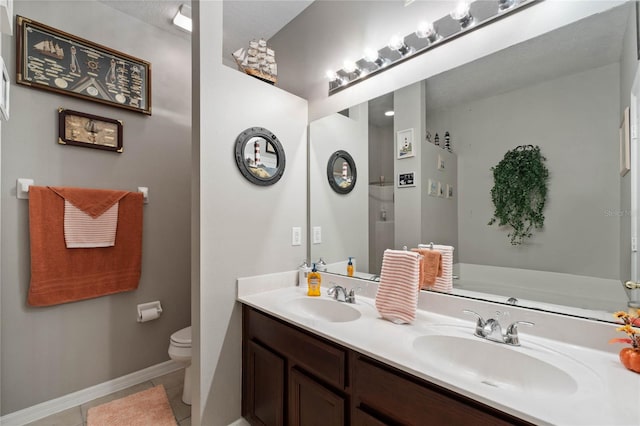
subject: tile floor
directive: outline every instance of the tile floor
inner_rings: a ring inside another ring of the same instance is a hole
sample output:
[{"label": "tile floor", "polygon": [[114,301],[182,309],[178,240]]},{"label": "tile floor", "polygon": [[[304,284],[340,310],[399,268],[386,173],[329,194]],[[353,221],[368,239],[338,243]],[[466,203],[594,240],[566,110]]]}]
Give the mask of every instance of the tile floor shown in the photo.
[{"label": "tile floor", "polygon": [[179,426],[191,426],[191,407],[183,403],[181,400],[183,389],[184,369],[181,369],[168,374],[97,399],[36,421],[28,424],[27,426],[86,426],[88,409],[95,406],[156,386],[160,384],[164,385],[172,409],[177,422]]}]

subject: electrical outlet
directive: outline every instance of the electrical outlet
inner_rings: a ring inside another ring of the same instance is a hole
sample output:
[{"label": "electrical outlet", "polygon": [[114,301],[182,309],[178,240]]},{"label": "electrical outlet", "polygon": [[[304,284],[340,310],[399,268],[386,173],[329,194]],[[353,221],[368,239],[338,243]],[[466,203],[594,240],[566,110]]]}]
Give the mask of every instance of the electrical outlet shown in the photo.
[{"label": "electrical outlet", "polygon": [[314,226],[313,229],[313,244],[318,244],[322,243],[322,234],[321,227],[319,226]]},{"label": "electrical outlet", "polygon": [[292,227],[292,243],[291,241],[292,246],[300,246],[301,244],[301,227]]}]

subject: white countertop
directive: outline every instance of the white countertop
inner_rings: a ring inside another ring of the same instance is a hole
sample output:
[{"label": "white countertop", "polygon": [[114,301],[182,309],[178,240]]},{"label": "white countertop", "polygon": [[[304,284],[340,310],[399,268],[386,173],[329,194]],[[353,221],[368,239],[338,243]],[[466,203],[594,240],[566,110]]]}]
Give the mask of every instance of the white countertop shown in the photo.
[{"label": "white countertop", "polygon": [[[475,323],[472,319],[462,319],[436,312],[438,308],[421,300],[419,308],[426,307],[430,310],[418,309],[416,321],[409,325],[397,325],[380,318],[374,306],[375,284],[368,284],[352,307],[362,313],[359,319],[350,322],[334,323],[295,313],[290,307],[295,299],[306,298],[306,288],[295,286],[295,273],[238,279],[238,301],[401,370],[515,416],[537,424],[582,425],[640,425],[640,375],[627,370],[621,364],[615,352],[598,349],[543,337],[546,328],[551,336],[558,336],[558,328],[568,328],[567,335],[589,335],[592,329],[599,340],[604,325],[583,320],[560,318],[552,314],[520,312],[513,313],[511,320],[534,319],[537,325],[532,329],[522,327],[519,331],[521,347],[513,347],[491,342],[487,342],[552,364],[570,374],[577,383],[577,390],[573,393],[557,388],[545,389],[545,382],[526,384],[520,389],[507,386],[494,387],[466,374],[464,366],[449,361],[437,363],[414,348],[414,339],[426,335],[453,335],[459,338],[481,340],[473,335]],[[448,299],[446,295],[432,295],[424,296],[440,305],[462,303],[481,313],[496,310],[489,302]],[[329,284],[323,281],[323,299],[331,299],[324,295]],[[504,365],[497,368],[518,369],[519,365]],[[537,335],[527,332],[534,329]],[[469,352],[468,357],[478,356]],[[612,333],[611,337],[622,337]]]}]

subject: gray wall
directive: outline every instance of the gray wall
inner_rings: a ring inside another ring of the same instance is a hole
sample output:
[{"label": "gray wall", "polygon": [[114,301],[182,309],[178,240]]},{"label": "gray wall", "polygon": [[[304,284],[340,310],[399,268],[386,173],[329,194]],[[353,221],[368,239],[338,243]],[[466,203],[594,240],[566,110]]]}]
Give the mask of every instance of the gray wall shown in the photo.
[{"label": "gray wall", "polygon": [[[552,271],[606,278],[617,278],[619,274],[619,217],[607,213],[620,205],[618,150],[619,102],[619,65],[613,64],[450,108],[445,111],[436,111],[430,117],[439,127],[446,126],[455,137],[459,171],[458,179],[459,260],[468,263]],[[545,212],[545,227],[523,246],[511,246],[505,229],[486,225],[494,212],[489,193],[494,181],[490,169],[499,162],[507,150],[526,144],[540,145],[550,173],[548,200]]]},{"label": "gray wall", "polygon": [[[194,379],[194,403],[192,407],[192,424],[212,426],[229,424],[240,417],[241,385],[241,309],[236,300],[236,281],[238,277],[294,270],[306,256],[306,239],[298,246],[291,246],[291,227],[298,226],[306,233],[307,117],[307,101],[222,65],[222,2],[205,1],[194,4],[194,16],[197,28],[194,37],[199,38],[194,47],[194,89],[198,94],[194,108],[194,158],[200,173],[194,177],[194,214],[199,220],[192,230],[194,249],[193,269]],[[239,133],[251,126],[263,126],[278,135],[286,153],[286,169],[278,184],[266,187],[253,185],[242,176],[236,166],[233,155],[234,141]]]},{"label": "gray wall", "polygon": [[[422,188],[421,192],[422,206],[421,230],[422,234],[421,242],[425,244],[431,242],[437,244],[450,245],[454,247],[454,263],[458,257],[458,223],[457,218],[458,196],[458,187],[457,176],[458,170],[456,154],[447,151],[430,143],[423,143],[422,152]],[[445,198],[429,196],[429,179],[440,182],[445,192]],[[449,128],[430,127],[428,114],[427,117],[427,126],[433,137],[437,131],[441,138],[441,143],[444,143],[444,132]],[[446,198],[446,184],[453,185],[453,198]],[[445,164],[445,168],[440,170],[436,167],[440,156]]]},{"label": "gray wall", "polygon": [[[15,13],[152,62],[153,115],[149,117],[141,114],[13,84],[11,88],[11,119],[2,125],[2,413],[8,413],[106,381],[168,360],[167,351],[170,333],[190,324],[189,222],[191,82],[190,77],[190,43],[125,15],[97,1],[15,1]],[[15,182],[18,177],[34,178],[37,185],[55,185],[136,190],[137,186],[149,186],[151,202],[144,207],[142,276],[138,290],[90,300],[43,308],[34,308],[25,304],[30,275],[28,219],[28,201],[15,198]],[[124,150],[122,154],[57,144],[57,109],[61,107],[122,120],[124,124]],[[165,311],[159,320],[142,324],[136,322],[136,304],[159,299]],[[3,37],[3,53],[9,70],[15,70],[15,37]]]},{"label": "gray wall", "polygon": [[[322,244],[314,244],[312,239],[310,256],[313,263],[321,256],[328,263],[347,261],[347,257],[355,257],[357,270],[368,271],[369,259],[368,224],[368,167],[368,103],[349,108],[349,118],[337,113],[310,123],[310,150],[309,181],[311,194],[310,203],[310,227],[322,226]],[[327,183],[327,163],[331,155],[338,150],[344,150],[350,153],[356,165],[357,175],[356,185],[349,194],[337,194]]]}]

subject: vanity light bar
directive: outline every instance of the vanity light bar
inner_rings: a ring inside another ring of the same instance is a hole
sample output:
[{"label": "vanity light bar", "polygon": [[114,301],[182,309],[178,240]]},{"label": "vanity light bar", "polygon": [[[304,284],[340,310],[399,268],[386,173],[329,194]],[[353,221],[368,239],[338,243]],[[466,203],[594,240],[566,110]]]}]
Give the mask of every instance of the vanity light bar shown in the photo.
[{"label": "vanity light bar", "polygon": [[329,82],[328,94],[332,95],[391,67],[465,34],[542,0],[478,0],[474,2],[462,0],[450,14],[432,23],[420,23],[416,31],[404,37],[394,36],[390,41],[388,45],[377,51],[370,48],[366,49],[363,58],[357,61],[345,61],[343,68],[335,72],[331,70],[326,72]]}]

